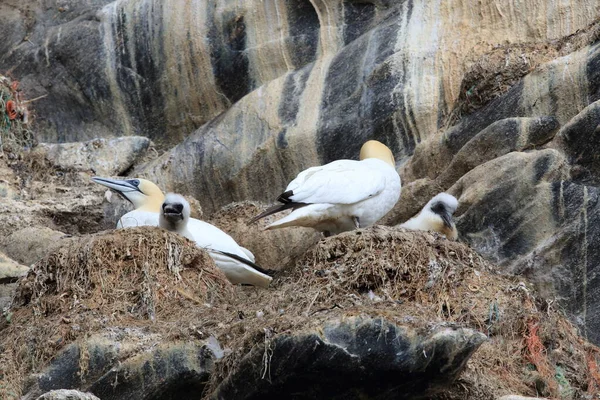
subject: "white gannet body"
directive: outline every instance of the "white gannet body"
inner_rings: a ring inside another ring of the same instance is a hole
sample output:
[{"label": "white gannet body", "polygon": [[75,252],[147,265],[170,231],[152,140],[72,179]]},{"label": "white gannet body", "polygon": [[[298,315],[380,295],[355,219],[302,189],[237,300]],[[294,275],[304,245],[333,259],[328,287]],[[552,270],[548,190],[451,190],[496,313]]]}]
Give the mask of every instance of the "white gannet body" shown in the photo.
[{"label": "white gannet body", "polygon": [[[254,257],[250,251],[238,245],[232,237],[218,228],[201,220],[189,218],[190,208],[189,204],[181,195],[169,194],[168,202],[160,189],[152,182],[142,179],[123,180],[94,177],[93,181],[116,191],[130,201],[137,209],[127,213],[120,219],[117,228],[141,226],[161,226],[166,229],[179,233],[191,240],[195,241],[198,246],[207,250],[217,266],[222,270],[230,281],[235,284],[241,283],[264,287],[268,287],[272,278],[259,270],[262,270],[254,262]],[[169,203],[181,203],[181,218],[186,213],[187,217],[183,220],[176,224],[177,206],[170,207],[169,213],[174,215],[164,215],[164,209]]]},{"label": "white gannet body", "polygon": [[449,240],[457,240],[458,233],[452,217],[458,206],[458,202],[455,197],[446,193],[440,193],[433,197],[418,214],[404,223],[397,226],[413,230],[435,231],[444,234]]},{"label": "white gannet body", "polygon": [[392,209],[400,197],[401,181],[395,169],[394,157],[389,148],[377,141],[372,140],[365,143],[360,150],[360,161],[350,160],[338,160],[322,166],[309,168],[301,172],[287,187],[284,193],[278,197],[278,201],[284,204],[272,207],[261,214],[253,218],[250,223],[267,216],[288,209],[294,210],[289,215],[269,225],[266,229],[273,229],[291,226],[311,227],[322,232],[327,236],[354,229],[372,225]]}]

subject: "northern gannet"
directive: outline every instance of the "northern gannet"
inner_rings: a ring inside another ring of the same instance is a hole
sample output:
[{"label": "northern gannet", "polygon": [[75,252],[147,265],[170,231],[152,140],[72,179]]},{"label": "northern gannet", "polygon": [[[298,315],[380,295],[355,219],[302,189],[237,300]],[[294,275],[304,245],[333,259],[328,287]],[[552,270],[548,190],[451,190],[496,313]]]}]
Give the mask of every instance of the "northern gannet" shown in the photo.
[{"label": "northern gannet", "polygon": [[404,223],[397,226],[413,230],[435,231],[444,234],[449,240],[456,240],[458,235],[456,227],[452,217],[458,206],[458,202],[455,197],[446,193],[439,193],[430,200],[418,214]]},{"label": "northern gannet", "polygon": [[[218,228],[201,220],[190,218],[188,213],[188,220],[185,226],[188,238],[195,241],[198,246],[208,250],[215,263],[233,284],[242,283],[265,287],[269,285],[272,278],[262,272],[260,268],[254,264],[254,255],[248,250],[238,245],[233,238]],[[117,228],[141,226],[159,226],[159,215],[163,212],[164,194],[154,183],[144,179],[132,179],[124,180],[96,177],[92,177],[93,181],[116,191],[132,203],[136,209],[125,214],[117,224]],[[188,212],[190,204],[184,199]],[[250,269],[254,273],[249,273]]]},{"label": "northern gannet", "polygon": [[163,192],[153,183],[144,179],[114,179],[97,177],[93,177],[92,181],[99,184],[114,190],[120,195],[132,203],[135,209],[123,215],[119,220],[117,224],[117,229],[126,227],[149,226],[158,226],[158,213],[164,200]]},{"label": "northern gannet", "polygon": [[294,226],[311,227],[324,233],[325,236],[372,225],[392,209],[400,197],[401,181],[396,169],[393,155],[389,148],[378,141],[371,140],[364,143],[360,151],[360,161],[350,160],[338,160],[322,166],[309,168],[299,173],[277,200],[284,204],[274,206],[250,220],[251,223],[269,215],[289,209],[294,210],[290,214],[269,225],[265,229],[273,229]]}]

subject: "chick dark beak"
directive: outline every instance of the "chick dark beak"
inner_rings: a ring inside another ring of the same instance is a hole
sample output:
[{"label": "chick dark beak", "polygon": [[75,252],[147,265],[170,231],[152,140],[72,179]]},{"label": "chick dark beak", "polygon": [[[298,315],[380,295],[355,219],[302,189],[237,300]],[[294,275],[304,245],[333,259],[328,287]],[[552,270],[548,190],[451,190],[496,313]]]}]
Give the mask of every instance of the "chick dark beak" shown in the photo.
[{"label": "chick dark beak", "polygon": [[172,219],[183,219],[183,205],[178,203],[174,203],[176,204],[163,204],[163,215]]}]

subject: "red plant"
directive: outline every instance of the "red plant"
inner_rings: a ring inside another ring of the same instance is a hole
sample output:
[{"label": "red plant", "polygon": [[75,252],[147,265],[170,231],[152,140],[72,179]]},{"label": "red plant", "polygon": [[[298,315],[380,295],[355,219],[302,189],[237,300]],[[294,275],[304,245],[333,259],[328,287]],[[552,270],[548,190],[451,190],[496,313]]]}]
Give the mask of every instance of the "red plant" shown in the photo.
[{"label": "red plant", "polygon": [[529,319],[527,323],[527,329],[528,333],[524,337],[527,351],[526,358],[535,366],[537,370],[544,379],[552,392],[556,392],[558,389],[554,380],[554,374],[551,367],[546,353],[546,349],[541,340],[538,333],[540,327],[538,322],[534,319]]},{"label": "red plant", "polygon": [[588,385],[588,393],[593,395],[597,394],[600,387],[600,374],[598,365],[596,361],[596,354],[589,350],[586,354],[586,358],[588,369],[588,373],[590,381]]},{"label": "red plant", "polygon": [[10,120],[14,120],[17,116],[17,112],[15,102],[11,100],[8,100],[6,104],[6,111],[8,115]]}]

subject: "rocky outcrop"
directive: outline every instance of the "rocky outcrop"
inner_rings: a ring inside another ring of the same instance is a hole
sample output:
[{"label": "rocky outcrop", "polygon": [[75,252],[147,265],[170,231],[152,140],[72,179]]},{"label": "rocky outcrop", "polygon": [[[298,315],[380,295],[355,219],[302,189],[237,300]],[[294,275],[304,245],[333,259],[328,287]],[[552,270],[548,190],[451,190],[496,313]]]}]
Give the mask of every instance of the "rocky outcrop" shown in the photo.
[{"label": "rocky outcrop", "polygon": [[[293,336],[282,335],[264,345],[256,348],[241,360],[236,370],[218,386],[211,399],[243,399],[284,398],[293,393],[301,398],[358,399],[371,397],[409,399],[427,398],[431,394],[450,385],[463,369],[466,361],[485,339],[485,335],[466,329],[441,328],[425,335],[420,335],[412,330],[400,327],[383,320],[353,318],[343,321],[332,321],[321,327],[316,332]],[[269,358],[265,367],[265,352]]]},{"label": "rocky outcrop", "polygon": [[509,91],[473,113],[438,137],[434,137],[417,145],[413,157],[399,169],[405,184],[400,202],[383,221],[390,224],[402,221],[419,211],[419,207],[436,193],[446,191],[456,196],[460,203],[457,213],[457,226],[463,240],[500,266],[502,271],[514,274],[524,274],[535,282],[540,293],[548,299],[559,298],[587,337],[596,343],[600,341],[596,320],[600,309],[598,297],[589,285],[595,282],[597,259],[589,244],[595,240],[596,196],[599,171],[595,162],[595,130],[600,121],[597,111],[598,79],[595,69],[600,51],[600,45],[596,44],[587,49],[556,60],[540,67],[515,84]]},{"label": "rocky outcrop", "polygon": [[71,390],[62,389],[45,393],[36,399],[39,400],[100,400],[99,398],[89,393],[83,393],[75,390]]},{"label": "rocky outcrop", "polygon": [[26,265],[31,265],[48,254],[54,248],[60,246],[62,238],[66,236],[64,233],[45,227],[26,227],[10,234],[0,242],[0,246],[6,251],[9,256]]},{"label": "rocky outcrop", "polygon": [[[463,76],[472,62],[495,46],[555,41],[589,26],[598,15],[598,5],[592,1],[570,4],[529,0],[516,7],[510,2],[497,7],[491,0],[476,3],[460,0],[441,2],[412,1],[396,3],[387,1],[361,2],[330,0],[317,3],[282,0],[272,3],[253,1],[242,4],[221,0],[212,5],[203,2],[167,3],[156,0],[132,1],[52,1],[41,8],[36,2],[9,0],[0,9],[4,19],[0,29],[5,40],[0,47],[0,69],[11,69],[31,98],[47,95],[35,103],[42,141],[80,141],[94,138],[142,134],[155,140],[174,143],[232,106],[247,94],[259,88],[275,112],[257,110],[256,116],[244,121],[241,111],[232,111],[242,119],[228,127],[229,133],[261,129],[260,145],[266,137],[295,149],[296,134],[306,133],[331,142],[346,136],[350,126],[359,127],[355,139],[374,134],[395,141],[395,150],[409,156],[412,145],[434,134],[459,98]],[[313,146],[322,161],[353,154],[354,147]],[[539,63],[534,51],[501,61],[521,71]],[[571,40],[554,52],[559,55],[581,45],[581,40]]]},{"label": "rocky outcrop", "polygon": [[150,144],[150,140],[144,137],[135,136],[131,137],[123,137],[112,139],[105,139],[99,138],[86,142],[55,144],[40,143],[34,150],[36,154],[46,159],[54,166],[62,170],[77,170],[88,171],[95,175],[106,176],[120,175],[133,166]]},{"label": "rocky outcrop", "polygon": [[158,335],[149,335],[138,329],[128,328],[120,330],[110,329],[102,335],[91,337],[80,345],[74,344],[69,346],[58,355],[49,368],[36,376],[33,384],[26,389],[27,393],[22,399],[36,399],[38,395],[58,388],[71,387],[85,388],[103,400],[130,398],[135,399],[149,398],[182,399],[198,398],[198,393],[202,393],[213,367],[215,356],[207,346],[200,344],[160,344],[165,339]]},{"label": "rocky outcrop", "polygon": [[[330,398],[358,398],[357,393],[406,392],[406,398],[420,397],[450,385],[464,368],[465,362],[485,339],[485,335],[468,329],[438,328],[424,336],[405,328],[400,328],[384,320],[352,319],[347,321],[331,323],[323,327],[324,338],[320,332],[278,336],[264,346],[258,346],[241,361],[236,373],[219,385],[212,397],[226,399],[275,398],[293,393],[304,398],[323,396]],[[35,383],[28,388],[23,400],[34,399],[40,394],[56,388],[69,387],[84,388],[104,400],[128,398],[142,398],[195,399],[207,389],[206,385],[215,369],[215,363],[223,358],[223,351],[215,338],[188,344],[164,343],[164,337],[151,335],[135,329],[110,330],[102,335],[90,338],[80,345],[70,345],[55,358],[49,368],[35,376]],[[270,364],[265,374],[263,357],[266,350],[270,353]],[[348,380],[360,377],[360,384],[348,385]],[[407,377],[399,381],[391,378]],[[326,374],[334,368],[335,374]],[[372,371],[365,376],[364,370]],[[348,390],[340,390],[344,385]]]}]

